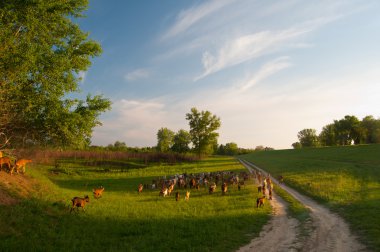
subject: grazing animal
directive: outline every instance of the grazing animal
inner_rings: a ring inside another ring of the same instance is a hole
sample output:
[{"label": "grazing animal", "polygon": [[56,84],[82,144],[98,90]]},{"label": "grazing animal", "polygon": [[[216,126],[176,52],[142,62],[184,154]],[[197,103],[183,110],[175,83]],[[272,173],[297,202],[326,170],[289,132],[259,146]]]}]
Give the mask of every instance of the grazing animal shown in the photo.
[{"label": "grazing animal", "polygon": [[180,196],[179,192],[176,192],[175,197],[177,202],[178,201],[180,200]]},{"label": "grazing animal", "polygon": [[159,195],[165,197],[168,195],[168,189],[165,187],[161,189]]},{"label": "grazing animal", "polygon": [[221,190],[222,188],[222,195],[225,195],[227,191],[228,187],[226,182],[225,181],[222,185]]},{"label": "grazing animal", "polygon": [[214,192],[215,192],[216,188],[216,183],[212,183],[209,187],[209,194],[210,194]]},{"label": "grazing animal", "polygon": [[190,191],[186,191],[185,200],[188,201],[190,196]]},{"label": "grazing animal", "polygon": [[89,197],[87,195],[83,198],[78,197],[74,197],[71,201],[72,201],[72,207],[70,211],[70,213],[75,209],[73,208],[77,207],[77,211],[80,206],[85,212],[85,208],[84,208],[87,202],[88,203],[89,201]]},{"label": "grazing animal", "polygon": [[[3,164],[6,164],[9,171],[10,171],[14,170],[11,167],[11,159],[8,157],[1,157],[0,160],[0,170],[2,170]],[[11,173],[12,175],[12,172]]]},{"label": "grazing animal", "polygon": [[171,184],[168,188],[168,196],[169,194],[169,197],[174,189],[174,184]]},{"label": "grazing animal", "polygon": [[94,198],[98,199],[103,196],[102,195],[102,194],[105,188],[102,186],[98,187],[100,188],[94,188],[93,190]]},{"label": "grazing animal", "polygon": [[264,196],[257,198],[256,204],[257,202],[257,208],[263,206],[264,206],[264,204],[265,196]]},{"label": "grazing animal", "polygon": [[258,193],[261,193],[262,191],[262,186],[258,186]]},{"label": "grazing animal", "polygon": [[269,200],[272,200],[272,189],[269,189]]},{"label": "grazing animal", "polygon": [[141,182],[138,186],[138,192],[139,194],[143,191],[143,187],[144,188],[142,183]]},{"label": "grazing animal", "polygon": [[17,160],[15,164],[16,171],[18,174],[22,167],[22,172],[24,175],[25,171],[26,164],[32,162],[32,160],[28,159],[19,159],[21,160]]}]

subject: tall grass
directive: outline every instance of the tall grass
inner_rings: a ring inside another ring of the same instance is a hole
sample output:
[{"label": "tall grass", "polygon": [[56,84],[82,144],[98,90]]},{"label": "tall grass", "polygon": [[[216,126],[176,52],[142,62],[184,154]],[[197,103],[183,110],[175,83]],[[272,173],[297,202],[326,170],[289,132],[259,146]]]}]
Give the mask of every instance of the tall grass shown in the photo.
[{"label": "tall grass", "polygon": [[243,158],[252,162],[262,168],[268,171],[274,176],[283,175],[285,178],[285,183],[290,186],[324,204],[344,217],[350,225],[353,231],[360,235],[365,243],[372,249],[380,251],[380,161],[380,145],[364,145],[360,146],[353,146],[320,148],[293,150],[289,150],[258,152],[244,156]]},{"label": "tall grass", "polygon": [[[130,168],[127,172],[105,171],[101,168],[88,166],[74,160],[65,162],[62,170],[57,171],[55,165],[32,165],[27,172],[40,182],[40,187],[32,199],[22,201],[20,204],[0,209],[0,251],[11,251],[29,250],[38,251],[195,251],[232,251],[249,242],[251,238],[258,235],[262,227],[268,221],[270,214],[269,205],[259,209],[255,208],[256,190],[252,180],[241,190],[231,187],[226,196],[222,196],[219,185],[216,193],[210,195],[206,188],[191,190],[190,201],[184,201],[185,189],[180,189],[181,200],[176,202],[174,196],[164,198],[158,196],[158,190],[145,190],[139,195],[136,188],[139,183],[149,183],[155,178],[184,172],[193,173],[229,170],[238,172],[245,169],[236,160],[229,158],[213,158],[196,162],[173,165],[159,164],[143,168]],[[75,196],[91,195],[92,187],[103,185],[105,189],[103,197],[96,201],[92,196],[85,212],[69,213],[70,199]]]}]

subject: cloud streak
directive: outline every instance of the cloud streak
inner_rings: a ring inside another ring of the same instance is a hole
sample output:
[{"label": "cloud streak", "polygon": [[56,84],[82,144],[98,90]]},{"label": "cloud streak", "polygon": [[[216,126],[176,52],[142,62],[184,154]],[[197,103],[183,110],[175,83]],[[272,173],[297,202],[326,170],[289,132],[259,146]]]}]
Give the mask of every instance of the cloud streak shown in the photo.
[{"label": "cloud streak", "polygon": [[125,74],[124,78],[128,81],[135,81],[141,79],[145,79],[149,77],[150,76],[150,72],[148,70],[144,69],[137,69]]}]

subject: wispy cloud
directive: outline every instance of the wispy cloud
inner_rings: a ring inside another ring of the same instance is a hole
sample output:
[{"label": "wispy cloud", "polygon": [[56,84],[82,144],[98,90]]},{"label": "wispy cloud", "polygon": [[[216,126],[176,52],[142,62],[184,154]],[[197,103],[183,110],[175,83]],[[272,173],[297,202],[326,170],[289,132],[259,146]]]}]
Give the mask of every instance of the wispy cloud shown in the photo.
[{"label": "wispy cloud", "polygon": [[219,10],[229,4],[233,3],[236,0],[212,0],[206,2],[202,4],[180,12],[177,17],[176,21],[168,30],[162,37],[163,40],[171,38],[176,36],[184,32],[192,26],[201,20]]},{"label": "wispy cloud", "polygon": [[131,81],[136,81],[136,80],[148,78],[150,76],[150,72],[146,69],[136,69],[130,72],[129,72],[124,76],[126,80]]},{"label": "wispy cloud", "polygon": [[218,51],[215,56],[207,51],[203,53],[202,61],[204,69],[204,73],[194,79],[195,81],[226,68],[257,58],[261,56],[275,52],[287,45],[290,40],[300,37],[302,35],[311,31],[311,27],[303,26],[305,27],[296,27],[279,31],[265,31],[238,37],[230,41],[227,41]]},{"label": "wispy cloud", "polygon": [[244,91],[254,86],[260,82],[261,81],[280,71],[289,67],[292,66],[291,62],[289,61],[290,57],[281,57],[265,64],[252,76],[247,80],[244,81],[240,88],[240,91]]}]

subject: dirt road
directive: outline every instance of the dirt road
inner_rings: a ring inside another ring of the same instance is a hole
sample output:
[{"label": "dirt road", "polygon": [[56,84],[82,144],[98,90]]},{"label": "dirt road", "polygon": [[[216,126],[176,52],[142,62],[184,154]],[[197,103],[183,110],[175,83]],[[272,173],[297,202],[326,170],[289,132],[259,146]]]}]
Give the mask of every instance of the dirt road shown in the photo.
[{"label": "dirt road", "polygon": [[[346,252],[355,251],[366,251],[365,247],[359,243],[355,236],[351,233],[347,225],[342,218],[317,203],[309,198],[284,185],[279,185],[310,210],[311,219],[312,223],[306,231],[307,236],[300,236],[300,228],[296,219],[288,217],[286,213],[287,205],[281,198],[274,194],[271,203],[273,210],[273,218],[263,229],[259,237],[255,238],[247,245],[239,249],[238,252],[247,251],[314,251],[318,252],[323,251],[342,251]],[[242,164],[250,170],[255,169],[264,172],[258,167],[250,163],[242,161]],[[274,179],[271,180],[278,184],[278,182]]]}]

